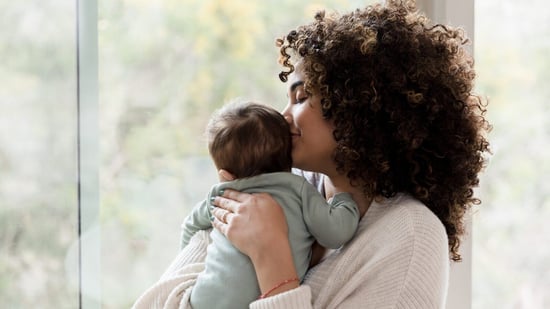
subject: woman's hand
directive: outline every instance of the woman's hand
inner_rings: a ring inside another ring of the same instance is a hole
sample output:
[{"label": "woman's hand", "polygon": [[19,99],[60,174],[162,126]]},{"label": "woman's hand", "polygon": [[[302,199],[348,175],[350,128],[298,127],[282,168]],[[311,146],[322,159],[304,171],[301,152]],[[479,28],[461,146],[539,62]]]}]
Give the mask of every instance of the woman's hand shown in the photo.
[{"label": "woman's hand", "polygon": [[[292,258],[290,246],[288,239],[288,227],[284,213],[280,206],[269,194],[263,193],[248,194],[232,190],[225,190],[222,196],[216,197],[212,203],[217,207],[212,211],[213,217],[213,226],[226,236],[232,244],[244,254],[250,257],[254,265],[261,291],[265,293],[284,280],[297,277],[295,266]],[[297,287],[299,282],[293,282],[269,292],[273,295]]]},{"label": "woman's hand", "polygon": [[236,247],[243,253],[252,258],[254,258],[266,251],[272,250],[271,247],[280,243],[288,242],[288,228],[284,212],[278,204],[269,194],[263,193],[248,194],[232,190],[225,190],[222,196],[216,197],[213,203],[217,207],[212,211],[214,219],[213,226],[226,236],[231,242]]}]

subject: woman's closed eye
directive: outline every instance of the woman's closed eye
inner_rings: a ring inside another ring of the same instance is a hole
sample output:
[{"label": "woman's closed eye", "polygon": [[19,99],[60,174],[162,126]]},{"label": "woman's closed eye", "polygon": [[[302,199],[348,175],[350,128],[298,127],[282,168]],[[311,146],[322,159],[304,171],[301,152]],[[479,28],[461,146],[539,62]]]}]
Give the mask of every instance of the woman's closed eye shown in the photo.
[{"label": "woman's closed eye", "polygon": [[302,88],[304,87],[299,87],[295,93],[295,100],[296,104],[300,104],[305,102],[309,97],[307,92]]},{"label": "woman's closed eye", "polygon": [[297,103],[295,104],[300,104],[305,102],[308,98],[307,96],[300,96],[302,97],[297,97],[295,102]]}]

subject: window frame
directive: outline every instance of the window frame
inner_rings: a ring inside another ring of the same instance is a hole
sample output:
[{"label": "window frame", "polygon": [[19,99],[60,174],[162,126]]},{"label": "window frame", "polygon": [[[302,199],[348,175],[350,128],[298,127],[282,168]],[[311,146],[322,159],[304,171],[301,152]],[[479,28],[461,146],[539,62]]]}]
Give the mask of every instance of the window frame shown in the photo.
[{"label": "window frame", "polygon": [[76,0],[77,70],[76,74],[77,84],[77,158],[78,198],[78,238],[79,308],[92,309],[101,308],[101,271],[100,258],[101,254],[100,237],[100,228],[98,227],[99,211],[99,123],[98,114],[99,110],[98,93],[98,35],[97,31],[98,19],[98,11],[97,0]]}]

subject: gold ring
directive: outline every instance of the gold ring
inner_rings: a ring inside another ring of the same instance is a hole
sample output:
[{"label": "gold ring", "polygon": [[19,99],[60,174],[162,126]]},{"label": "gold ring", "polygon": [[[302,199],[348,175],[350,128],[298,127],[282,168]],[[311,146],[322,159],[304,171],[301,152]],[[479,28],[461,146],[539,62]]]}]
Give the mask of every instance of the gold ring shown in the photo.
[{"label": "gold ring", "polygon": [[229,213],[227,210],[222,217],[222,221],[227,224],[226,218]]}]

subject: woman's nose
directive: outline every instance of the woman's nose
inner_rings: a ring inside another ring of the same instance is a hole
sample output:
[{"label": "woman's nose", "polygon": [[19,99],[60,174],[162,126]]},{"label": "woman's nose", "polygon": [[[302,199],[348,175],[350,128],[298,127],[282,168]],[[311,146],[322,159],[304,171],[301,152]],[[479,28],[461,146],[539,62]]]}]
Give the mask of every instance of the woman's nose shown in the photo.
[{"label": "woman's nose", "polygon": [[288,123],[290,124],[292,122],[292,118],[288,113],[287,115],[283,114],[284,118],[287,122]]},{"label": "woman's nose", "polygon": [[292,118],[290,111],[290,104],[287,104],[287,105],[283,110],[281,113],[284,117],[287,122],[291,124]]}]

